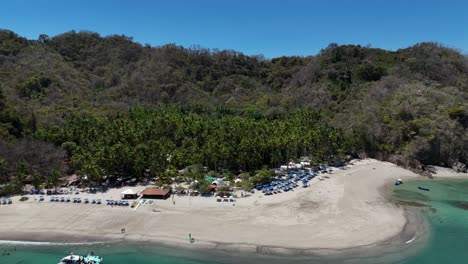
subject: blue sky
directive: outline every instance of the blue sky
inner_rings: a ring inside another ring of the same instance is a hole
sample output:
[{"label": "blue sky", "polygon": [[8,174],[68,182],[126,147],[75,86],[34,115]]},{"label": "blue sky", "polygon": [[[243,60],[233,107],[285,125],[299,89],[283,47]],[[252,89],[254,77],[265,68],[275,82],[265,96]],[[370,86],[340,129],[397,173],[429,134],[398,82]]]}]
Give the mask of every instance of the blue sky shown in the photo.
[{"label": "blue sky", "polygon": [[375,0],[359,0],[311,1],[289,0],[282,1],[228,0],[224,1],[195,0],[191,1],[107,0],[11,0],[2,2],[0,13],[0,28],[10,29],[27,38],[36,39],[39,34],[44,33],[51,36],[72,30],[87,30],[97,32],[102,35],[115,34],[124,34],[143,44],[148,43],[155,46],[171,43],[185,46],[198,45],[208,48],[231,49],[240,51],[249,55],[262,54],[270,58],[285,55],[313,55],[332,42],[340,44],[358,44],[394,50],[424,41],[436,41],[464,52],[468,51],[468,1],[456,0],[433,1],[429,0],[395,0],[391,1]]}]

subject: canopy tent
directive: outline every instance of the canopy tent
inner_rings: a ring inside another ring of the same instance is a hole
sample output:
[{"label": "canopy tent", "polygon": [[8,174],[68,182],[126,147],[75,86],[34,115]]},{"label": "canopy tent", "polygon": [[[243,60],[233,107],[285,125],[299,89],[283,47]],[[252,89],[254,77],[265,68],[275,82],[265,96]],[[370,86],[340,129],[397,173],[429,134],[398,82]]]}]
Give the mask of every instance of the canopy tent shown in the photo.
[{"label": "canopy tent", "polygon": [[217,178],[212,176],[207,176],[209,175],[205,176],[205,181],[211,184],[212,183],[216,180],[217,180]]},{"label": "canopy tent", "polygon": [[124,199],[136,199],[138,195],[137,195],[136,191],[135,193],[132,189],[128,189],[122,192],[121,193],[121,198]]}]

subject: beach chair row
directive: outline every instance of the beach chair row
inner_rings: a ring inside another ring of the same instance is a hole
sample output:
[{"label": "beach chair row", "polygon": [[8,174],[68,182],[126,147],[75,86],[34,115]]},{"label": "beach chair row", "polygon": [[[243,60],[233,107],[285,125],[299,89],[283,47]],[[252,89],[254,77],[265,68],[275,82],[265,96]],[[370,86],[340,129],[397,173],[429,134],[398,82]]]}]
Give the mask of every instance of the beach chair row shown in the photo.
[{"label": "beach chair row", "polygon": [[1,200],[0,201],[0,205],[7,205],[12,204],[12,200],[10,199],[3,199]]},{"label": "beach chair row", "polygon": [[128,206],[130,205],[128,201],[124,200],[106,200],[108,206],[109,205],[124,206]]},{"label": "beach chair row", "polygon": [[[72,199],[69,197],[61,197],[53,196],[48,200],[51,202],[63,202],[67,203],[71,202],[76,203],[82,203],[101,204],[101,199],[92,199],[91,201],[87,198],[82,199],[76,197]],[[44,197],[42,195],[39,199],[40,202],[44,201]]]},{"label": "beach chair row", "polygon": [[236,199],[230,198],[226,198],[216,197],[218,203],[219,202],[236,202]]}]

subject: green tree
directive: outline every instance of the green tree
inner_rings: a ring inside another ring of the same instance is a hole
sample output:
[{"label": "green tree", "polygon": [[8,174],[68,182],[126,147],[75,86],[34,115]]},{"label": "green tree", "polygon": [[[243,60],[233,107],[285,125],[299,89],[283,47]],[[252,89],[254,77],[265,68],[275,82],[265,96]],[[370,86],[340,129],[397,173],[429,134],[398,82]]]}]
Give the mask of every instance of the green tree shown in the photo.
[{"label": "green tree", "polygon": [[267,169],[263,169],[261,170],[257,170],[255,175],[256,176],[252,177],[252,182],[255,184],[264,184],[270,182],[272,177],[275,175],[273,170]]},{"label": "green tree", "polygon": [[5,180],[8,172],[9,165],[7,160],[3,158],[0,158],[0,180],[3,181]]},{"label": "green tree", "polygon": [[38,38],[38,42],[42,43],[46,43],[50,41],[50,37],[46,34],[40,34]]},{"label": "green tree", "polygon": [[32,175],[31,182],[32,184],[36,190],[40,189],[40,185],[43,183],[43,179],[40,174],[36,171],[33,171],[31,177]]},{"label": "green tree", "polygon": [[60,181],[61,174],[59,170],[55,169],[50,173],[51,174],[47,176],[46,180],[45,184],[46,183],[47,188],[55,188],[57,187]]},{"label": "green tree", "polygon": [[22,160],[16,163],[16,172],[14,177],[14,181],[15,189],[19,191],[23,189],[24,185],[25,184],[27,179],[30,174],[30,170],[31,170],[30,166],[26,161]]}]

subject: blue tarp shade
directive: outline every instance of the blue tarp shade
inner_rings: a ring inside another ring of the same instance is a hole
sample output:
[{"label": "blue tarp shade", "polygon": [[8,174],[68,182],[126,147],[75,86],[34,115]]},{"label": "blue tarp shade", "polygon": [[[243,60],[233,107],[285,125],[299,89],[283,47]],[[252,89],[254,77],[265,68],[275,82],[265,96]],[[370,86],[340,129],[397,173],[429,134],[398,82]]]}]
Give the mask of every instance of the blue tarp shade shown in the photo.
[{"label": "blue tarp shade", "polygon": [[205,181],[211,184],[211,183],[217,179],[216,177],[208,176],[209,175],[205,176]]}]

